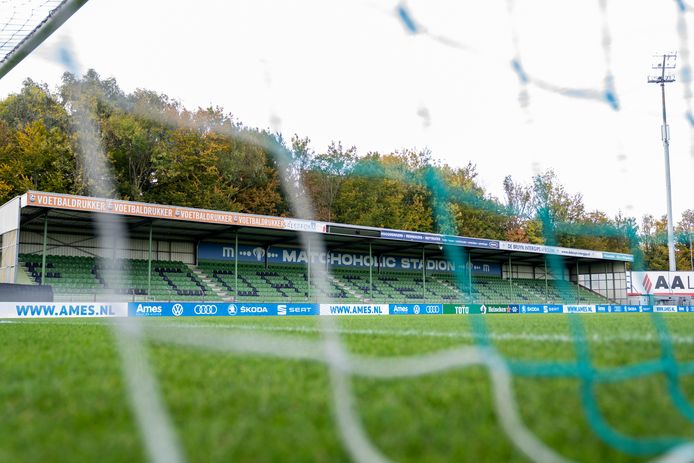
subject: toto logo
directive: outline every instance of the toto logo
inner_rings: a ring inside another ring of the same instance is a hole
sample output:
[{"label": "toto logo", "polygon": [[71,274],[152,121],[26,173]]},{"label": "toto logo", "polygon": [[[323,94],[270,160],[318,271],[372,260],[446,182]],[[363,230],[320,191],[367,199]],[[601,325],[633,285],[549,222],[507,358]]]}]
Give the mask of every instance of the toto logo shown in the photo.
[{"label": "toto logo", "polygon": [[177,317],[181,316],[183,313],[184,309],[182,305],[177,303],[172,306],[172,314]]},{"label": "toto logo", "polygon": [[233,315],[232,316],[237,314],[237,307],[233,304],[232,304],[228,306],[228,310],[227,310],[229,315]]},{"label": "toto logo", "polygon": [[203,304],[201,305],[196,305],[194,308],[194,313],[197,315],[215,315],[217,312],[217,306],[215,305]]}]

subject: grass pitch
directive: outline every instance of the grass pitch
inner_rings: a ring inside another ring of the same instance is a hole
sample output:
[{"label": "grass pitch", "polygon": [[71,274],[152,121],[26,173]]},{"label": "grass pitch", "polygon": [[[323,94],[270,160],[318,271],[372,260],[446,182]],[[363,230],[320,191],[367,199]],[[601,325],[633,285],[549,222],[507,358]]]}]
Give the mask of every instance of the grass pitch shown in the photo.
[{"label": "grass pitch", "polygon": [[[96,320],[49,320],[0,323],[0,461],[57,462],[92,461],[133,463],[148,459],[129,404],[110,323]],[[151,342],[148,348],[163,398],[189,462],[263,461],[349,461],[349,457],[339,437],[331,408],[329,376],[324,364],[222,352]],[[361,421],[369,437],[384,454],[396,461],[528,461],[514,447],[497,420],[488,372],[480,366],[402,380],[352,379]],[[531,432],[564,457],[580,461],[646,461],[646,457],[626,454],[609,446],[591,429],[581,400],[579,379],[568,377],[532,377],[517,375],[512,383],[522,419]],[[343,339],[351,352],[375,356],[410,356],[473,343],[471,316],[404,316],[400,317],[346,317],[336,320]],[[607,422],[622,434],[638,438],[674,436],[692,440],[694,427],[671,401],[663,372],[638,378],[595,385],[599,407]],[[506,359],[518,362],[576,362],[576,351],[567,315],[501,315],[484,317],[494,346]],[[651,314],[598,314],[580,316],[586,331],[592,360],[597,368],[621,367],[661,358],[661,351]],[[194,331],[203,324],[229,336],[257,331],[278,336],[316,339],[320,336],[317,318],[221,318],[141,320],[145,327],[183,327]],[[662,316],[671,333],[675,356],[680,363],[694,360],[694,317],[685,313]],[[694,402],[694,378],[682,378],[682,390]]]}]

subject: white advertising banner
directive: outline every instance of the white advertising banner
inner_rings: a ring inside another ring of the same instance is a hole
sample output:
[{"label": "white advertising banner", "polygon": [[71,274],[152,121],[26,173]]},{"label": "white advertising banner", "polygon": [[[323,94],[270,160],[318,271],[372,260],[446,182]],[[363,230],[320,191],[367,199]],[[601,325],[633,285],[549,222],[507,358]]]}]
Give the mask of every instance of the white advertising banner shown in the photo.
[{"label": "white advertising banner", "polygon": [[592,304],[576,304],[574,305],[564,305],[564,313],[596,313],[596,305]]},{"label": "white advertising banner", "polygon": [[648,295],[659,296],[694,296],[694,272],[643,271],[627,272],[627,295],[632,296],[644,296]]},{"label": "white advertising banner", "polygon": [[97,302],[89,303],[63,302],[59,303],[47,302],[0,302],[0,319],[4,318],[21,319],[52,318],[93,318],[128,317],[128,302]]}]

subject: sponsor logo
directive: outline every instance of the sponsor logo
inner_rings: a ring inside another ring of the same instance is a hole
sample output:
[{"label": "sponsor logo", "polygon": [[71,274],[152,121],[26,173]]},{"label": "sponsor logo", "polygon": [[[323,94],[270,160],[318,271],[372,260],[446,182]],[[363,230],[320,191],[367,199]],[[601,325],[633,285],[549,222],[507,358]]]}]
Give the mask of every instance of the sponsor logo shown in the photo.
[{"label": "sponsor logo", "polygon": [[425,309],[427,314],[437,314],[441,313],[441,310],[439,306],[435,305],[427,305]]},{"label": "sponsor logo", "polygon": [[181,316],[183,314],[184,310],[183,306],[180,304],[177,303],[172,306],[172,314],[177,317]]},{"label": "sponsor logo", "polygon": [[[288,309],[287,309],[289,313],[300,314],[312,314],[313,312],[313,308],[309,306],[302,306],[298,307],[288,307]],[[279,310],[279,305],[278,307],[278,312]]]},{"label": "sponsor logo", "polygon": [[566,305],[566,311],[569,313],[591,313],[595,312],[595,310],[594,306],[590,305]]},{"label": "sponsor logo", "polygon": [[415,305],[413,309],[413,310],[415,314],[419,314],[420,313],[420,309],[419,305]]},{"label": "sponsor logo", "polygon": [[213,315],[217,314],[217,310],[218,310],[216,305],[208,304],[198,304],[200,305],[195,305],[194,309],[194,313],[197,315]]},{"label": "sponsor logo", "polygon": [[498,313],[506,313],[510,312],[510,310],[509,306],[501,306],[487,305],[489,306],[484,306],[480,307],[480,311],[483,313],[491,314]]},{"label": "sponsor logo", "polygon": [[136,309],[136,313],[147,315],[152,314],[156,315],[160,315],[162,312],[162,306],[158,305],[152,305],[138,304],[137,308]]},{"label": "sponsor logo", "polygon": [[655,306],[653,309],[654,312],[665,313],[677,312],[677,306]]},{"label": "sponsor logo", "polygon": [[236,305],[232,304],[230,305],[229,305],[227,310],[228,314],[232,316],[237,314],[237,309]]},{"label": "sponsor logo", "polygon": [[646,294],[649,294],[651,292],[652,288],[652,283],[650,279],[648,274],[646,274],[643,279],[643,286],[646,292]]},{"label": "sponsor logo", "polygon": [[35,202],[36,198],[37,197],[33,194],[32,193],[29,197],[30,202]]},{"label": "sponsor logo", "polygon": [[286,316],[287,314],[287,306],[283,304],[279,304],[277,307],[277,314],[281,316]]},{"label": "sponsor logo", "polygon": [[257,259],[255,260],[260,261],[264,258],[265,254],[265,250],[261,247],[257,247],[252,250],[252,255]]},{"label": "sponsor logo", "polygon": [[393,307],[393,311],[394,313],[407,314],[408,312],[408,308],[405,306],[394,305]]},{"label": "sponsor logo", "polygon": [[243,314],[244,313],[268,313],[268,308],[263,306],[245,306],[241,305],[239,313]]},{"label": "sponsor logo", "polygon": [[330,304],[320,304],[320,311],[321,315],[385,315],[389,313],[388,309],[388,305],[384,304],[365,305],[353,304],[336,305]]}]

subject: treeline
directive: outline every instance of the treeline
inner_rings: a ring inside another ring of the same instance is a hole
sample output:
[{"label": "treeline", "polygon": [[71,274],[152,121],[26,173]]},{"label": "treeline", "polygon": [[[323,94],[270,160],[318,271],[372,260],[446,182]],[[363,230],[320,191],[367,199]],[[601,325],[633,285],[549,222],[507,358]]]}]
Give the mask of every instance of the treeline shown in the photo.
[{"label": "treeline", "polygon": [[[494,198],[479,184],[474,164],[456,168],[435,160],[429,151],[405,149],[391,153],[358,153],[356,147],[333,143],[323,151],[314,151],[309,140],[295,135],[290,141],[270,131],[247,127],[219,106],[191,111],[164,94],[140,89],[126,94],[113,79],[103,79],[92,69],[80,78],[66,73],[59,88],[52,92],[46,85],[27,80],[20,91],[0,101],[0,199],[1,203],[30,189],[76,194],[98,193],[129,200],[284,216],[294,215],[292,202],[283,189],[283,181],[292,183],[313,206],[316,219],[337,222],[619,252],[635,253],[637,268],[667,269],[665,222],[648,216],[641,221],[620,215],[614,217],[585,208],[581,195],[568,193],[551,170],[537,175],[525,184],[509,176],[504,181],[504,198]],[[106,155],[108,172],[93,172],[92,160],[80,153],[89,152],[78,135],[78,119],[91,121],[100,135],[96,142]],[[694,211],[687,211],[678,225],[678,268],[689,269],[690,261],[688,232],[694,220]]]}]

